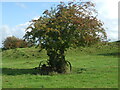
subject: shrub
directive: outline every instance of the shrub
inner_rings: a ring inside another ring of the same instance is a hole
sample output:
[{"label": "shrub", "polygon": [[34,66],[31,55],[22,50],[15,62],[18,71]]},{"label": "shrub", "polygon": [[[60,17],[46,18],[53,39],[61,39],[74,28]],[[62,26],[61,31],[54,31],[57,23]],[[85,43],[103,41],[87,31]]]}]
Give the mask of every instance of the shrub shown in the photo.
[{"label": "shrub", "polygon": [[3,49],[11,49],[20,48],[24,48],[28,46],[28,43],[25,41],[14,36],[10,37],[8,37],[4,40],[3,45]]}]

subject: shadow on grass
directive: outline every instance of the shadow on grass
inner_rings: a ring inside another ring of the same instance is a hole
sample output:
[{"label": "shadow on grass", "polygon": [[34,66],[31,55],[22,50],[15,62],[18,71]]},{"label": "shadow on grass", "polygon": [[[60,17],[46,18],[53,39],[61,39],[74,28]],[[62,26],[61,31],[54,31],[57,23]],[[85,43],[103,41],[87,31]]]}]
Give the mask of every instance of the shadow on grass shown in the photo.
[{"label": "shadow on grass", "polygon": [[2,68],[2,75],[16,75],[29,74],[37,74],[38,70],[32,69],[23,69],[9,68]]},{"label": "shadow on grass", "polygon": [[[33,69],[34,68],[30,69],[23,69],[9,68],[2,68],[2,75],[12,75],[13,76],[26,74],[35,75],[39,74],[39,70]],[[80,74],[86,71],[88,69],[84,68],[75,68],[71,71],[74,73]],[[1,69],[1,68],[0,67],[0,69]]]},{"label": "shadow on grass", "polygon": [[74,68],[76,67],[73,68],[71,73],[74,74],[81,74],[85,72],[87,72],[87,68],[82,67],[84,68],[80,67],[82,68]]},{"label": "shadow on grass", "polygon": [[120,53],[118,52],[114,52],[116,53],[107,53],[99,54],[97,55],[109,56],[120,56]]}]

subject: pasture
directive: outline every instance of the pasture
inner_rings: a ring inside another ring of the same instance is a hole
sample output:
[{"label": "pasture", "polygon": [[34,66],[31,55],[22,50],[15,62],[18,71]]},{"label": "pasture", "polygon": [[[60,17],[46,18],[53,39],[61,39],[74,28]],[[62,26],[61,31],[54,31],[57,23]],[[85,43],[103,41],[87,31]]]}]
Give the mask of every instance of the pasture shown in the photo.
[{"label": "pasture", "polygon": [[40,61],[45,60],[47,60],[48,57],[47,56],[45,50],[39,52],[39,49],[33,47],[31,48],[21,48],[6,50],[2,52],[2,87],[5,88],[118,88],[118,54],[119,56],[118,47],[118,43],[114,42],[115,43],[101,44],[95,45],[88,47],[81,47],[74,49],[69,49],[66,53],[66,60],[68,60],[71,62],[72,66],[72,72],[67,74],[58,74],[44,75],[34,74],[38,71],[33,69],[33,68],[38,66]]}]

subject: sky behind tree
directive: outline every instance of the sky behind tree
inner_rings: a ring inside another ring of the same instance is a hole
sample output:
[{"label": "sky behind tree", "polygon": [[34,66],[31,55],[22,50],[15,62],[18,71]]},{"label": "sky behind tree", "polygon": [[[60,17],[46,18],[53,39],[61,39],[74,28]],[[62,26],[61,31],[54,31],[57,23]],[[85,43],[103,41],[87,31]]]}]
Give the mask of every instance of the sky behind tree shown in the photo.
[{"label": "sky behind tree", "polygon": [[[22,38],[25,33],[25,28],[29,25],[29,21],[31,21],[33,19],[38,19],[40,15],[41,16],[44,11],[44,10],[49,9],[52,7],[57,5],[60,1],[56,0],[55,1],[51,0],[51,2],[46,0],[47,1],[41,2],[33,2],[29,0],[28,1],[30,2],[25,2],[21,0],[22,1],[18,2],[19,0],[15,2],[12,2],[12,0],[10,0],[11,2],[6,1],[8,0],[2,0],[4,1],[0,2],[0,12],[3,14],[0,14],[0,18],[2,18],[2,24],[0,24],[0,35],[2,35],[2,37],[0,39],[0,47],[2,46],[2,42],[6,37],[14,35],[15,36],[19,38]],[[106,30],[108,38],[109,39],[111,39],[111,41],[114,41],[118,40],[118,2],[119,0],[88,0],[96,4],[96,6],[95,7],[98,12],[98,18],[102,21],[104,22],[104,26]],[[85,0],[83,1],[89,1],[87,0]]]}]

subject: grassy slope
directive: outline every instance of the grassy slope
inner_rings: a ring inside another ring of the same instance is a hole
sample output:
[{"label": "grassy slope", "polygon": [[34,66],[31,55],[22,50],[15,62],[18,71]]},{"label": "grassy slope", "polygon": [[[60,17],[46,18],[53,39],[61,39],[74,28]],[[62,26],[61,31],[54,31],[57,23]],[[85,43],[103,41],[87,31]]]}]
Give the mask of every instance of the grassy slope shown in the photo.
[{"label": "grassy slope", "polygon": [[38,66],[40,60],[46,60],[47,58],[46,54],[45,56],[45,51],[43,51],[39,53],[37,49],[32,48],[22,49],[12,50],[8,50],[3,52],[3,61],[2,59],[3,65],[3,87],[6,88],[6,87],[9,88],[114,88],[118,87],[118,56],[117,58],[118,49],[117,45],[114,44],[116,43],[113,43],[105,45],[102,46],[101,44],[92,46],[93,47],[80,48],[68,50],[66,53],[66,59],[70,61],[72,63],[73,69],[71,74],[69,74],[59,75],[61,74],[49,76],[45,75],[44,76],[38,75],[33,75],[33,72],[36,72],[31,68]]}]

